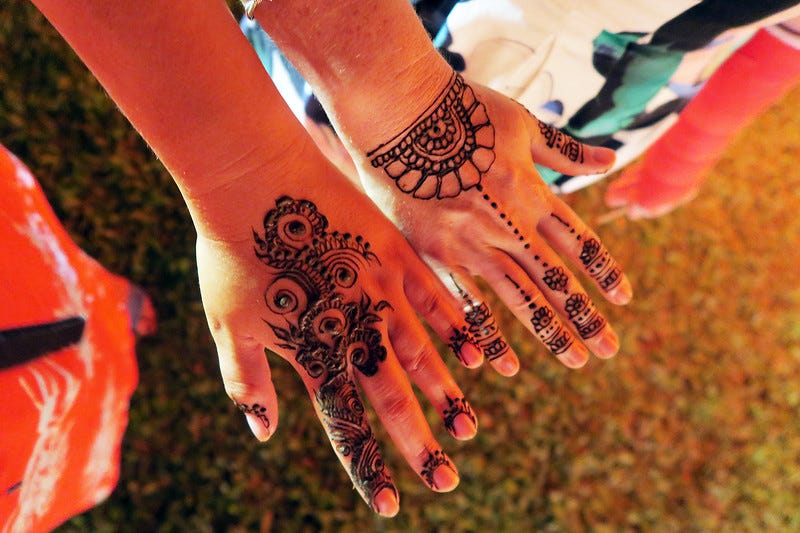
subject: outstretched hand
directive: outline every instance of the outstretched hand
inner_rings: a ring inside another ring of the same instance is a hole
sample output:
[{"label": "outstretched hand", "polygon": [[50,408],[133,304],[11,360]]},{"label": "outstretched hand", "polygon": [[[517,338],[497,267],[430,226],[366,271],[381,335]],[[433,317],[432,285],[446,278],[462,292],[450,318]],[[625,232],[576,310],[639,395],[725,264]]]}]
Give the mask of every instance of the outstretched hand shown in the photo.
[{"label": "outstretched hand", "polygon": [[534,162],[567,174],[585,174],[606,171],[615,161],[611,150],[585,145],[540,121],[521,106],[488,88],[469,83],[455,73],[441,93],[421,115],[409,119],[407,128],[381,144],[355,155],[366,191],[405,234],[414,248],[431,264],[454,295],[460,298],[469,328],[493,366],[505,376],[515,373],[520,362],[500,333],[484,298],[473,281],[473,275],[482,277],[526,327],[568,367],[580,367],[588,360],[588,349],[600,357],[612,357],[618,349],[617,336],[559,254],[588,276],[611,303],[626,304],[632,296],[631,284],[598,238],[565,203],[556,197],[535,172]]},{"label": "outstretched hand", "polygon": [[335,450],[360,494],[376,512],[390,517],[398,511],[398,493],[367,420],[359,389],[364,393],[408,463],[433,491],[450,491],[459,483],[457,469],[433,436],[408,382],[409,376],[439,412],[448,431],[457,439],[471,438],[476,432],[477,420],[417,318],[415,311],[465,360],[479,360],[480,352],[464,332],[467,328],[455,302],[390,223],[355,189],[345,183],[312,200],[286,196],[276,199],[252,198],[264,205],[264,217],[242,231],[242,240],[226,241],[198,238],[197,253],[203,303],[219,353],[221,370],[227,392],[246,416],[253,433],[262,441],[274,433],[278,420],[277,400],[264,352],[266,347],[290,362],[300,375]]}]

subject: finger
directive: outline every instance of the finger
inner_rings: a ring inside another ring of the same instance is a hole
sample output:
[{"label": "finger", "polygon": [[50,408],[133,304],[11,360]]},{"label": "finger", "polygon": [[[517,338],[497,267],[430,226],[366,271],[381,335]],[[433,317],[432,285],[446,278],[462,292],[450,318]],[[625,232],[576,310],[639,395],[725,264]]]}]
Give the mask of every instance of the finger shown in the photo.
[{"label": "finger", "polygon": [[245,416],[249,427],[257,439],[264,442],[275,432],[278,421],[278,412],[277,397],[271,378],[270,369],[264,351],[263,345],[252,338],[238,338],[218,322],[210,327],[217,347],[220,369],[226,393]]},{"label": "finger", "polygon": [[316,411],[336,454],[362,498],[375,512],[384,516],[395,516],[399,509],[399,496],[389,471],[382,459],[376,438],[366,418],[365,407],[359,395],[349,369],[338,364],[326,368],[316,380],[299,368]]},{"label": "finger", "polygon": [[564,364],[571,368],[578,368],[584,365],[588,359],[588,351],[561,322],[557,314],[525,272],[509,257],[499,251],[484,271],[479,274],[488,281],[495,292],[512,312],[543,345]]},{"label": "finger", "polygon": [[435,439],[420,407],[394,353],[390,347],[388,355],[377,374],[371,377],[358,373],[359,382],[395,445],[410,466],[431,489],[438,492],[447,492],[453,490],[459,482],[458,471]]},{"label": "finger", "polygon": [[467,333],[474,339],[485,355],[494,369],[502,375],[510,377],[516,374],[519,369],[519,361],[518,357],[504,337],[491,310],[487,304],[486,300],[468,272],[463,269],[454,268],[447,274],[447,278],[443,280],[448,289],[461,300],[466,321],[468,325]]},{"label": "finger", "polygon": [[411,380],[423,393],[440,414],[448,431],[456,438],[462,440],[471,439],[477,433],[477,419],[457,384],[431,342],[424,328],[409,308],[405,313],[398,308],[394,314],[396,320],[390,327],[390,339],[401,364]]},{"label": "finger", "polygon": [[614,151],[606,148],[593,146],[580,142],[569,135],[550,125],[540,120],[532,114],[528,114],[526,118],[528,127],[531,137],[531,154],[534,162],[540,164],[567,175],[597,174],[608,171],[613,165],[616,157]]},{"label": "finger", "polygon": [[542,294],[562,318],[566,320],[588,348],[600,358],[612,358],[619,350],[619,341],[617,335],[589,297],[578,280],[547,244],[537,238],[530,241],[531,248],[524,251],[507,252],[511,257],[524,271],[528,279],[532,280]]},{"label": "finger", "polygon": [[[446,342],[459,359],[463,365],[469,368],[477,368],[483,363],[484,355],[480,348],[472,337],[466,334],[469,326],[463,313],[459,308],[459,303],[440,281],[418,258],[419,268],[407,268],[403,289],[409,302],[414,309],[436,333],[442,341]],[[407,264],[415,264],[410,260]]]},{"label": "finger", "polygon": [[538,233],[558,252],[569,259],[590,277],[608,300],[619,305],[627,304],[633,296],[633,290],[630,281],[594,232],[560,199],[554,198],[552,202],[553,210],[550,214],[542,217],[537,226]]}]

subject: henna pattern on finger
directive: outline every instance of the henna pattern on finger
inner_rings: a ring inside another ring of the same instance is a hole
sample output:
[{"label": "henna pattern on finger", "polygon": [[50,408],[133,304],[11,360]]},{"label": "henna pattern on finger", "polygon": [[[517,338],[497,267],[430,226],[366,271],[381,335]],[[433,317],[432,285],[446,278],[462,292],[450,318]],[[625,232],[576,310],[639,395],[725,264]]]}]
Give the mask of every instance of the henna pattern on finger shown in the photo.
[{"label": "henna pattern on finger", "polygon": [[450,274],[451,280],[464,304],[465,318],[468,325],[468,333],[474,340],[483,353],[487,360],[492,361],[504,356],[509,350],[509,346],[500,331],[494,316],[486,303],[473,301],[469,293],[458,284],[454,276]]},{"label": "henna pattern on finger", "polygon": [[356,285],[360,271],[379,261],[362,237],[329,230],[327,220],[312,202],[282,196],[264,218],[263,235],[253,230],[256,256],[271,269],[274,276],[264,293],[266,306],[276,317],[266,321],[278,341],[278,347],[294,352],[296,361],[315,382],[312,393],[333,446],[349,463],[350,476],[370,505],[375,509],[375,496],[385,489],[397,492],[380,456],[376,439],[368,423],[353,377],[355,370],[368,377],[374,376],[388,355],[378,325],[382,320],[380,313],[392,306],[386,301],[375,302]]},{"label": "henna pattern on finger", "polygon": [[241,404],[234,401],[234,405],[245,415],[250,414],[254,416],[261,422],[269,434],[270,431],[270,422],[267,414],[267,408],[258,404],[249,405],[247,404]]},{"label": "henna pattern on finger", "polygon": [[573,162],[584,163],[584,148],[582,144],[553,126],[545,123],[537,118],[538,127],[545,140],[546,144],[549,148],[558,150],[563,155]]},{"label": "henna pattern on finger", "polygon": [[482,177],[488,172],[494,161],[494,128],[489,119],[484,104],[477,100],[473,90],[459,74],[455,73],[448,85],[432,105],[417,118],[414,123],[392,140],[365,154],[374,168],[382,168],[403,192],[419,199],[452,198],[480,184]]},{"label": "henna pattern on finger", "polygon": [[471,407],[465,398],[451,398],[447,395],[448,406],[443,413],[445,427],[451,434],[455,434],[455,419],[460,415],[464,415],[471,421],[474,426],[477,426],[477,419]]},{"label": "henna pattern on finger", "polygon": [[568,222],[552,212],[550,216],[556,220],[568,230],[578,242],[583,241],[579,259],[588,275],[597,281],[598,287],[607,292],[618,286],[622,280],[622,270],[611,256],[610,252],[594,237],[588,232],[584,235],[579,234]]},{"label": "henna pattern on finger", "polygon": [[529,294],[512,278],[506,274],[505,277],[520,293],[527,304],[528,309],[532,312],[530,322],[534,332],[537,336],[554,355],[562,354],[570,348],[574,342],[572,334],[567,330],[556,316],[553,310],[547,305],[538,305],[533,301],[533,297]]},{"label": "henna pattern on finger", "polygon": [[436,489],[438,486],[434,478],[435,471],[440,467],[444,466],[456,473],[456,471],[448,457],[443,450],[436,450],[433,452],[428,451],[428,457],[424,464],[420,474],[430,487]]},{"label": "henna pattern on finger", "polygon": [[587,295],[582,293],[576,293],[569,296],[566,302],[565,310],[569,318],[572,322],[582,339],[588,339],[596,335],[603,330],[606,324],[606,320],[601,316],[595,305]]}]

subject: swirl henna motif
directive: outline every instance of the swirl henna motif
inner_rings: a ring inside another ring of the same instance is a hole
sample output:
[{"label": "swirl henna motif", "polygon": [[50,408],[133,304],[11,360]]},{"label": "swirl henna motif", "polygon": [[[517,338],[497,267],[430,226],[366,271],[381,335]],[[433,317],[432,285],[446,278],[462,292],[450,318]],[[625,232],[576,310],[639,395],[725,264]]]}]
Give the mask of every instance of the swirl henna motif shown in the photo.
[{"label": "swirl henna motif", "polygon": [[367,157],[374,168],[381,168],[393,179],[400,190],[418,199],[450,198],[479,185],[484,174],[489,171],[495,159],[494,146],[495,139],[494,130],[483,104],[477,100],[472,89],[459,74],[454,74],[449,84],[433,104],[409,127],[392,140],[367,153]]},{"label": "swirl henna motif", "polygon": [[452,273],[450,276],[458,294],[462,299],[464,303],[465,319],[468,325],[467,334],[482,351],[489,362],[495,360],[505,355],[510,348],[501,333],[494,316],[486,303],[473,301],[470,295],[456,281]]},{"label": "swirl henna motif", "polygon": [[252,405],[246,404],[241,404],[235,401],[234,404],[244,415],[250,414],[260,421],[268,432],[270,431],[270,422],[267,414],[267,408],[256,403]]},{"label": "swirl henna motif", "polygon": [[374,376],[387,355],[380,331],[374,326],[383,320],[378,313],[391,306],[386,301],[374,302],[355,285],[361,269],[378,260],[361,236],[329,231],[327,220],[312,202],[282,196],[265,216],[263,235],[253,230],[256,256],[274,272],[274,278],[264,293],[266,306],[277,316],[268,324],[284,349],[294,351],[296,360],[316,383],[312,394],[332,443],[341,456],[348,459],[351,478],[373,508],[375,495],[387,488],[396,493],[391,477],[381,459],[375,437],[367,422],[364,405],[359,397],[353,377],[354,368],[365,376]]}]

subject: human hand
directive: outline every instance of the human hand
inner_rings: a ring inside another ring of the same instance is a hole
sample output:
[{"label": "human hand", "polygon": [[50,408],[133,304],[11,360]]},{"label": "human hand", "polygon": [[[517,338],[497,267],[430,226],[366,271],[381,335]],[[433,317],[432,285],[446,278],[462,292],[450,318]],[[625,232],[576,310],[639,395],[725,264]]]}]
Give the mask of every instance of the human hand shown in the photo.
[{"label": "human hand", "polygon": [[[350,144],[368,194],[400,228],[417,252],[432,266],[452,292],[461,298],[471,331],[494,367],[505,376],[516,373],[520,362],[503,338],[472,276],[483,277],[519,320],[568,367],[580,367],[587,362],[589,349],[600,357],[612,357],[618,349],[618,338],[559,255],[567,257],[602,290],[604,297],[614,304],[626,304],[633,294],[630,283],[598,238],[563,201],[554,196],[537,174],[533,163],[539,163],[566,174],[588,174],[607,170],[615,160],[611,150],[584,145],[538,120],[520,105],[480,85],[469,85],[456,73],[441,94],[420,114],[408,120],[406,129],[378,146],[363,151],[365,139],[350,135]],[[347,136],[347,117],[340,116],[340,125]]]},{"label": "human hand", "polygon": [[651,171],[655,169],[644,161],[639,161],[626,168],[619,177],[609,183],[605,196],[606,205],[613,208],[624,208],[625,215],[632,220],[647,218],[654,218],[664,215],[695,198],[699,192],[699,188],[708,169],[704,168],[690,168],[697,165],[686,165],[680,172],[679,176],[689,176],[696,179],[670,181],[669,177],[679,164],[672,164],[660,170],[668,174],[662,179]]},{"label": "human hand", "polygon": [[277,398],[264,352],[266,348],[286,359],[300,375],[338,457],[365,501],[377,512],[390,517],[398,511],[398,493],[366,417],[358,387],[363,390],[396,445],[408,463],[433,491],[450,491],[459,483],[457,470],[434,437],[409,385],[409,376],[439,412],[448,431],[459,440],[473,437],[478,422],[415,314],[415,310],[466,361],[480,360],[480,352],[461,331],[467,327],[448,293],[392,226],[366,198],[347,184],[332,186],[328,180],[325,194],[308,194],[309,200],[285,196],[276,200],[255,194],[250,203],[263,205],[263,221],[257,216],[251,227],[242,228],[242,240],[218,240],[199,236],[197,246],[198,269],[205,310],[217,348],[226,391],[243,412],[256,438],[266,440],[274,433],[278,420]]}]

